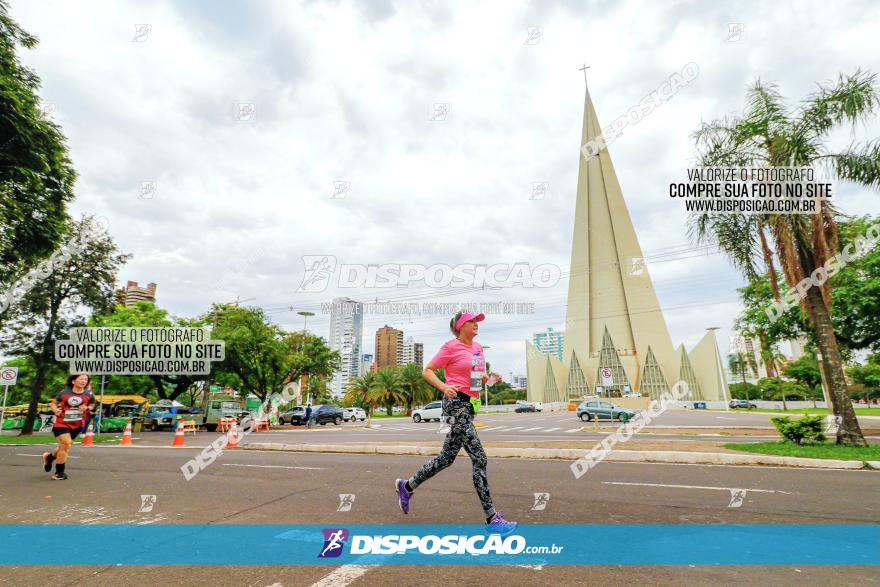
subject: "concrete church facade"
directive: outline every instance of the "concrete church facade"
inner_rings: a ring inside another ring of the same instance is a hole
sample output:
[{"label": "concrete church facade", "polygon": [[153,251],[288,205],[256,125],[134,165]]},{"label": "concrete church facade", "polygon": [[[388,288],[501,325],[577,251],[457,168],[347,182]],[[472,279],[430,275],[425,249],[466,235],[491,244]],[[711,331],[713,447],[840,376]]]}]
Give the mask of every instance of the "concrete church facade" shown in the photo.
[{"label": "concrete church facade", "polygon": [[[689,352],[681,345],[673,346],[608,150],[604,146],[591,158],[580,155],[564,342],[564,360],[541,353],[531,342],[526,341],[529,401],[562,402],[601,390],[603,397],[618,397],[630,390],[655,399],[681,379],[688,383],[689,393],[685,400],[724,400],[729,399],[725,371],[712,330]],[[586,91],[581,145],[586,145],[601,135],[601,128],[588,91]]]}]

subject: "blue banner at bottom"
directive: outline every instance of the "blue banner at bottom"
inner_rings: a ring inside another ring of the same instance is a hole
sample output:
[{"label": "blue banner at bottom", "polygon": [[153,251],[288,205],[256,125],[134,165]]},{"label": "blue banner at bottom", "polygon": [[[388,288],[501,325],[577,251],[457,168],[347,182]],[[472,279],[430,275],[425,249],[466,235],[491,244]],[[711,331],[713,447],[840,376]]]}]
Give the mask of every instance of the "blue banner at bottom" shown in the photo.
[{"label": "blue banner at bottom", "polygon": [[[768,565],[864,565],[880,563],[880,525],[764,525],[522,525],[506,535],[490,534],[483,525],[229,525],[0,525],[0,564],[46,564],[46,552],[51,552],[51,564],[171,564],[204,565],[233,564],[263,565],[340,564],[529,564],[621,565],[685,564]],[[58,549],[59,541],[75,543],[76,548]]]}]

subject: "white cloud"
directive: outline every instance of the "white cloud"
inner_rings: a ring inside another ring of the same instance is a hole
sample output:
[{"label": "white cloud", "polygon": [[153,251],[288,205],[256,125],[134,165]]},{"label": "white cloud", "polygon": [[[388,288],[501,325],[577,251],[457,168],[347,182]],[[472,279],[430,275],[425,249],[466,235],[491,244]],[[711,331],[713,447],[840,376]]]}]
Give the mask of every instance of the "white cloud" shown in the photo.
[{"label": "white cloud", "polygon": [[[755,79],[777,80],[789,100],[799,99],[824,80],[869,64],[865,56],[880,54],[880,39],[868,25],[877,21],[878,7],[870,2],[708,5],[704,3],[449,3],[135,2],[73,2],[13,3],[12,16],[42,40],[38,48],[21,56],[42,76],[44,100],[54,103],[80,177],[75,211],[107,215],[120,248],[135,255],[119,278],[158,282],[159,302],[175,314],[193,314],[239,295],[267,308],[313,307],[337,293],[365,299],[433,294],[429,290],[351,291],[298,295],[302,254],[332,254],[347,263],[552,262],[568,271],[583,99],[582,63],[588,62],[591,93],[602,123],[609,123],[689,61],[700,64],[700,77],[614,143],[610,152],[646,255],[685,243],[684,214],[665,197],[665,185],[682,176],[693,155],[690,134],[701,122],[742,108],[745,87]],[[740,279],[719,256],[667,262],[651,267],[662,305],[707,304],[666,314],[674,341],[697,342],[707,325],[729,329],[737,312],[734,290]],[[549,325],[563,326],[567,281],[552,290],[503,291],[505,299],[537,302],[537,315],[487,321],[482,336],[501,372],[525,372],[521,340]],[[376,327],[392,323],[424,341],[427,355],[446,337],[445,320],[371,317],[364,324],[367,351]],[[876,211],[876,194],[841,186],[841,209],[854,212]],[[529,200],[532,182],[550,182],[550,193],[544,200]],[[249,123],[236,119],[237,103],[254,103],[255,116]],[[495,300],[497,292],[462,294],[435,300]],[[724,40],[729,22],[745,24],[741,43]],[[430,121],[434,102],[450,104],[446,122]],[[142,181],[158,182],[154,199],[137,198]],[[294,312],[275,312],[272,317],[288,326],[302,326]],[[345,199],[330,199],[336,181],[352,183]],[[529,26],[543,27],[539,43],[524,44]],[[132,42],[138,22],[152,27],[144,42]],[[319,314],[310,326],[325,335],[329,319]],[[875,123],[857,134],[863,138],[878,136]]]}]

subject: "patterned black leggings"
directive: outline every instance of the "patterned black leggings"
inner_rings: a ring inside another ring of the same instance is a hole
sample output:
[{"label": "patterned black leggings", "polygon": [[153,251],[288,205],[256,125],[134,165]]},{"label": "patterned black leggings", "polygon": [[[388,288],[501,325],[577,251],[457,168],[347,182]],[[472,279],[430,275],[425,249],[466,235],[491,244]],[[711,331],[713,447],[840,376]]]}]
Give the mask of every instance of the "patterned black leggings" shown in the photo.
[{"label": "patterned black leggings", "polygon": [[470,457],[473,467],[473,483],[487,517],[494,515],[495,509],[490,495],[487,478],[487,458],[473,424],[473,416],[470,403],[457,397],[450,399],[444,396],[443,401],[443,411],[445,420],[451,423],[440,454],[426,463],[408,482],[413,490],[424,482],[452,464],[462,446]]}]

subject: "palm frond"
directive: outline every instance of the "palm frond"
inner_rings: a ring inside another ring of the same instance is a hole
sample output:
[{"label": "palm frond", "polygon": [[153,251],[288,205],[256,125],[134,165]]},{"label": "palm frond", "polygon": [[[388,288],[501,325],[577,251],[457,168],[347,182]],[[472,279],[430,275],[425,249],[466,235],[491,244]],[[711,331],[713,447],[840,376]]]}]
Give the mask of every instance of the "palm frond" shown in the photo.
[{"label": "palm frond", "polygon": [[861,145],[854,144],[843,153],[829,155],[823,158],[823,162],[827,165],[837,178],[860,184],[874,190],[880,189],[880,139]]},{"label": "palm frond", "polygon": [[819,85],[819,89],[805,101],[798,125],[801,128],[818,136],[826,133],[836,125],[846,123],[853,125],[866,120],[874,114],[874,110],[880,105],[880,87],[878,87],[876,74],[857,69],[853,75],[839,75],[836,85]]}]

